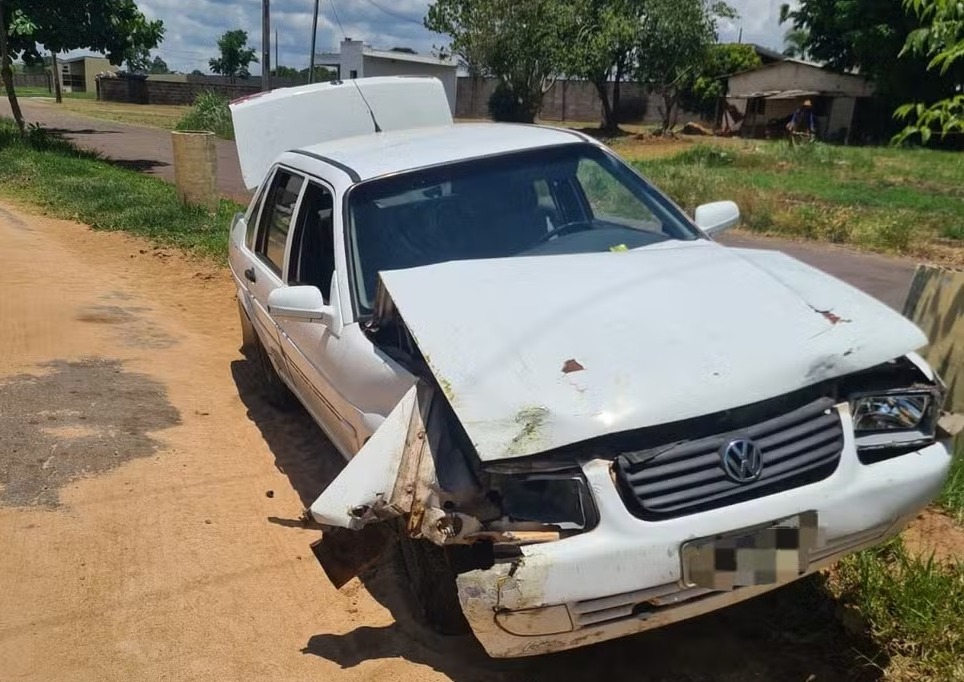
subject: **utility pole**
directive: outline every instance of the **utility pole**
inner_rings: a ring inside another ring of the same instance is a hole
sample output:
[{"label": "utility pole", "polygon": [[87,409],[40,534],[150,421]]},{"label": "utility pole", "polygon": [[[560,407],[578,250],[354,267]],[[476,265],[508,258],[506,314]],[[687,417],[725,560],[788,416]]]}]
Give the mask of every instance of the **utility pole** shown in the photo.
[{"label": "utility pole", "polygon": [[276,71],[280,65],[279,52],[279,33],[277,29],[275,29],[275,56],[274,67]]},{"label": "utility pole", "polygon": [[315,62],[317,25],[318,21],[319,4],[320,0],[315,0],[314,5],[314,10],[312,26],[311,43],[311,51],[309,63],[309,83],[313,83],[315,75]]},{"label": "utility pole", "polygon": [[271,61],[270,38],[270,0],[262,0],[262,91],[271,91],[270,79]]}]

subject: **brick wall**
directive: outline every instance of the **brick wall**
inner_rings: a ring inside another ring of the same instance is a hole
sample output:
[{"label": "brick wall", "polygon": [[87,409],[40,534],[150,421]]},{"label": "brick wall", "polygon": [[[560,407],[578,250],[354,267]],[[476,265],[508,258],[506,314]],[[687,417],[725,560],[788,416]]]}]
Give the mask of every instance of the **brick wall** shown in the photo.
[{"label": "brick wall", "polygon": [[145,104],[192,105],[197,95],[206,91],[214,92],[231,100],[248,95],[260,92],[260,82],[254,82],[230,84],[188,82],[184,83],[138,79],[116,78],[105,78],[98,81],[98,98],[102,100]]},{"label": "brick wall", "polygon": [[33,74],[13,73],[13,81],[14,87],[37,87],[50,88],[51,84],[50,75],[46,73],[42,74]]},{"label": "brick wall", "polygon": [[[100,79],[98,87],[98,98],[104,100],[148,104],[191,105],[199,93],[210,90],[231,100],[260,92],[260,79],[254,79],[232,84],[213,78],[188,77],[188,82],[175,82],[149,79],[121,78]],[[585,81],[557,81],[544,96],[540,119],[547,121],[571,121],[595,124],[602,120],[602,105],[593,85]],[[458,79],[455,114],[457,118],[489,118],[488,101],[496,85],[495,79],[462,77]],[[649,124],[660,121],[660,99],[647,93],[638,85],[624,82],[621,87],[620,121]],[[679,123],[699,119],[697,115],[687,112],[679,112]],[[301,84],[273,78],[272,83],[276,88]]]},{"label": "brick wall", "polygon": [[[542,109],[539,118],[546,121],[571,121],[591,124],[600,122],[602,118],[602,105],[594,85],[586,81],[558,80],[544,96]],[[655,123],[660,121],[661,99],[645,91],[640,85],[622,82],[620,90],[620,105],[618,113],[620,121],[628,123]],[[497,80],[485,78],[459,77],[456,105],[456,116],[460,118],[489,118],[488,101],[496,86]],[[689,120],[698,120],[699,116],[690,112],[679,112],[679,123]],[[609,87],[611,95],[613,83]]]}]

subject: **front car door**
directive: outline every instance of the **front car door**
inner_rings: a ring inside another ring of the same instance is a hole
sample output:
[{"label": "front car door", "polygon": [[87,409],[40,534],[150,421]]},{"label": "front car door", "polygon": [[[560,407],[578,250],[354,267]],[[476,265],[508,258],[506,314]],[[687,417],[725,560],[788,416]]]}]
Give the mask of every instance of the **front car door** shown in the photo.
[{"label": "front car door", "polygon": [[[280,342],[292,382],[306,407],[324,429],[329,437],[342,452],[353,452],[357,443],[357,433],[347,414],[347,406],[336,385],[339,373],[336,366],[344,343],[341,337],[341,330],[319,321],[307,321],[289,318],[275,318],[280,334]],[[305,285],[318,287],[328,305],[338,306],[339,302],[331,300],[335,269],[334,217],[334,197],[332,189],[319,182],[310,179],[305,186],[291,234],[286,281],[288,285]]]},{"label": "front car door", "polygon": [[282,286],[286,244],[300,195],[305,183],[304,176],[285,168],[278,168],[275,172],[267,191],[250,246],[253,256],[250,267],[244,271],[243,277],[251,299],[252,322],[264,347],[278,372],[284,377],[288,377],[280,346],[278,330],[275,322],[268,313],[267,300],[270,293],[276,288]]}]

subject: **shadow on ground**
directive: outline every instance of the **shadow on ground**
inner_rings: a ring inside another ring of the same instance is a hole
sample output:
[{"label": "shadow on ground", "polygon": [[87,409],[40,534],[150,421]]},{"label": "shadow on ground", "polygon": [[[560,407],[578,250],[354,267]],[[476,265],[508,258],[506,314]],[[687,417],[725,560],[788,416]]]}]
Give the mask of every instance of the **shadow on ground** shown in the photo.
[{"label": "shadow on ground", "polygon": [[75,135],[92,135],[113,134],[117,134],[121,131],[88,128],[84,129],[70,129],[54,127],[47,128],[47,132],[63,137]]},{"label": "shadow on ground", "polygon": [[[567,652],[534,658],[510,660],[491,660],[472,637],[446,637],[435,634],[415,621],[397,560],[392,552],[361,579],[367,591],[393,614],[395,622],[387,626],[360,626],[346,634],[317,633],[307,641],[301,653],[333,661],[343,668],[351,668],[367,660],[399,657],[430,667],[459,682],[491,681],[532,682],[543,680],[602,680],[645,682],[794,682],[869,682],[881,679],[880,668],[887,666],[882,654],[870,647],[866,638],[844,630],[838,617],[838,606],[819,575],[716,613],[646,633]],[[272,451],[277,468],[284,473],[306,507],[332,481],[345,462],[303,409],[283,414],[264,401],[257,375],[245,360],[232,363],[232,371],[241,398]],[[297,519],[271,518],[267,521],[285,526],[301,526]]]},{"label": "shadow on ground", "polygon": [[153,171],[157,169],[170,166],[171,164],[157,160],[143,159],[112,159],[108,158],[107,161],[113,165],[132,171],[145,173]]}]

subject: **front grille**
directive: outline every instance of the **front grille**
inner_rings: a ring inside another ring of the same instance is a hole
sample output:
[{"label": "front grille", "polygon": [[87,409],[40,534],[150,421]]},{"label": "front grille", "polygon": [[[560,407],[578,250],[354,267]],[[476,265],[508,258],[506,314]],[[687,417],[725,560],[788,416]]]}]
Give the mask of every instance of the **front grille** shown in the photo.
[{"label": "front grille", "polygon": [[[615,471],[618,484],[629,509],[636,515],[649,520],[661,520],[721,507],[787,490],[819,481],[831,475],[838,465],[843,445],[842,422],[831,398],[821,398],[794,411],[723,434],[619,455],[615,460]],[[758,479],[742,484],[729,479],[722,467],[720,449],[735,438],[750,438],[762,451],[763,469]]]}]

